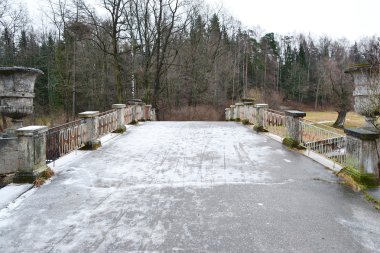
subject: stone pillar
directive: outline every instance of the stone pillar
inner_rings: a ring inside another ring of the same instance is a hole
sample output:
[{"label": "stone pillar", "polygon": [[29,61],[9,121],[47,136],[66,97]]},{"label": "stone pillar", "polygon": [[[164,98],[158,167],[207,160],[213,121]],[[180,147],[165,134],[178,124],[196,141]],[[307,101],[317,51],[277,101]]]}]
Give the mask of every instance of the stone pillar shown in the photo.
[{"label": "stone pillar", "polygon": [[[9,173],[13,173],[18,170],[19,162],[19,151],[18,138],[16,137],[2,138],[0,136],[0,174],[4,175]],[[0,177],[0,181],[1,183],[1,179]]]},{"label": "stone pillar", "polygon": [[288,128],[289,136],[292,139],[298,142],[299,144],[301,141],[302,133],[302,129],[300,129],[299,118],[302,118],[306,116],[306,113],[301,111],[293,110],[287,110],[286,112],[285,110],[286,122],[286,127]]},{"label": "stone pillar", "polygon": [[236,118],[236,106],[235,105],[231,105],[230,108],[230,120],[235,120]]},{"label": "stone pillar", "polygon": [[254,121],[255,129],[259,130],[264,128],[264,110],[268,108],[269,107],[268,104],[257,104],[255,105],[256,113],[256,119]]},{"label": "stone pillar", "polygon": [[145,105],[147,104],[143,103],[140,105],[141,109],[141,120],[144,121],[145,121]]},{"label": "stone pillar", "polygon": [[152,105],[145,105],[144,110],[145,120],[147,121],[151,121],[151,111]]},{"label": "stone pillar", "polygon": [[126,106],[125,104],[114,104],[113,103],[112,108],[117,110],[117,127],[116,132],[117,132],[121,133],[126,131],[126,124],[124,114]]},{"label": "stone pillar", "polygon": [[244,120],[242,119],[243,115],[243,110],[244,104],[242,103],[235,103],[236,109],[236,116],[235,120]]},{"label": "stone pillar", "polygon": [[244,102],[244,119],[250,121],[248,122],[253,123],[252,121],[252,117],[251,108],[253,107],[253,103],[251,102]]},{"label": "stone pillar", "polygon": [[243,102],[243,111],[242,116],[243,114],[242,118],[244,118],[241,120],[249,120],[249,108],[252,104],[252,102]]},{"label": "stone pillar", "polygon": [[363,128],[357,128],[355,129],[345,129],[345,133],[347,134],[347,163],[355,167],[363,173],[370,173],[376,175],[379,179],[380,162],[378,152],[377,142],[380,136],[380,132],[376,132]]},{"label": "stone pillar", "polygon": [[85,149],[94,150],[95,150],[102,145],[99,139],[98,140],[99,136],[98,130],[99,122],[98,114],[99,116],[99,111],[88,111],[80,113],[79,112],[79,117],[84,119],[86,124],[87,132],[87,140],[85,145]]},{"label": "stone pillar", "polygon": [[16,130],[16,134],[18,138],[18,158],[19,162],[18,166],[18,170],[15,175],[14,182],[19,183],[32,183],[41,173],[47,169],[46,160],[46,133],[48,130],[48,126],[28,126]]},{"label": "stone pillar", "polygon": [[226,108],[225,111],[225,120],[228,121],[230,120],[230,108]]},{"label": "stone pillar", "polygon": [[132,124],[137,122],[136,113],[136,105],[131,105],[132,109],[132,123],[131,121]]},{"label": "stone pillar", "polygon": [[157,119],[156,113],[156,109],[154,108],[152,108],[151,113],[152,120],[151,118],[152,121],[156,121]]}]

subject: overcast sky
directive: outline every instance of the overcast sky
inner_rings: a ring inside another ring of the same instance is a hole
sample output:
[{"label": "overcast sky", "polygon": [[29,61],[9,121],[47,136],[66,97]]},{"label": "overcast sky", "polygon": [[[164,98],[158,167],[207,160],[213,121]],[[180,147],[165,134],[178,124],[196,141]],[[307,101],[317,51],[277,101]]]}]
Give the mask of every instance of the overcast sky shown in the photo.
[{"label": "overcast sky", "polygon": [[207,0],[207,2],[220,4],[247,27],[258,25],[266,31],[282,34],[297,32],[310,33],[316,35],[327,35],[334,38],[338,38],[345,37],[351,41],[358,40],[363,37],[376,35],[380,35],[380,0]]},{"label": "overcast sky", "polygon": [[[302,32],[306,34],[310,33],[317,36],[323,35],[327,35],[336,39],[344,37],[352,41],[357,40],[366,36],[380,35],[380,0],[204,0],[214,6],[221,6],[237,19],[247,28],[259,26],[266,32],[273,32],[284,35],[295,32]],[[30,16],[34,19],[34,22],[40,23],[38,12],[39,7],[46,5],[46,0],[19,0],[28,4]]]}]

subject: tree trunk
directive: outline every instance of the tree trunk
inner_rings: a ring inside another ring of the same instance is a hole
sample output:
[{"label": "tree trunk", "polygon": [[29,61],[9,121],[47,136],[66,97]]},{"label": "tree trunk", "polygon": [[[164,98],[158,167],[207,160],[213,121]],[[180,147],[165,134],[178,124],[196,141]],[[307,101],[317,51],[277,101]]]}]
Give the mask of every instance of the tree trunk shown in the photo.
[{"label": "tree trunk", "polygon": [[2,124],[2,131],[3,131],[8,128],[8,126],[6,118],[3,114],[1,114]]},{"label": "tree trunk", "polygon": [[338,128],[343,128],[344,126],[345,121],[346,117],[347,111],[339,111],[338,113],[338,117],[334,124],[333,123],[333,127]]}]

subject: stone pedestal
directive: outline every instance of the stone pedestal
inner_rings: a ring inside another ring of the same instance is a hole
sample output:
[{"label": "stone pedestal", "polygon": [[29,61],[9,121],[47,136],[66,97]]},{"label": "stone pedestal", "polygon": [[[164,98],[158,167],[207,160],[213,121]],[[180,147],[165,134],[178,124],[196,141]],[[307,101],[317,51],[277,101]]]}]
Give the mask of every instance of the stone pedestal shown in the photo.
[{"label": "stone pedestal", "polygon": [[16,137],[2,138],[0,136],[0,174],[4,174],[13,173],[17,171],[19,167],[19,151],[18,138]]},{"label": "stone pedestal", "polygon": [[231,105],[230,108],[230,120],[235,120],[237,118],[236,113],[236,107],[235,105]]},{"label": "stone pedestal", "polygon": [[139,116],[141,116],[139,120],[144,121],[146,120],[145,109],[146,104],[144,103],[142,103],[139,105],[141,113],[140,113],[141,115]]},{"label": "stone pedestal", "polygon": [[145,105],[144,110],[145,120],[149,121],[153,120],[152,119],[151,113],[152,105]]},{"label": "stone pedestal", "polygon": [[231,117],[230,114],[230,108],[226,108],[225,111],[225,120],[228,121],[229,121]]},{"label": "stone pedestal", "polygon": [[364,128],[358,128],[354,129],[345,129],[345,133],[347,134],[347,163],[358,169],[364,173],[370,173],[375,175],[379,178],[380,163],[378,151],[377,142],[380,136],[380,132],[375,132],[371,130]]},{"label": "stone pedestal", "polygon": [[242,103],[235,103],[236,115],[235,121],[236,120],[242,120],[243,114],[243,110],[244,104]]},{"label": "stone pedestal", "polygon": [[156,111],[155,107],[154,109],[153,107],[150,111],[150,113],[151,117],[150,115],[151,119],[149,120],[156,121],[157,120]]},{"label": "stone pedestal", "polygon": [[87,132],[88,138],[85,145],[85,148],[90,150],[94,150],[101,146],[101,143],[99,139],[98,140],[99,135],[98,131],[99,121],[98,114],[99,116],[99,111],[87,111],[78,114],[80,118],[84,118],[87,129]]},{"label": "stone pedestal", "polygon": [[20,183],[27,182],[32,183],[36,178],[40,174],[47,169],[46,160],[46,133],[48,130],[48,126],[31,126],[22,128],[15,130],[18,138],[18,162],[19,160],[18,169],[14,181]]},{"label": "stone pedestal", "polygon": [[286,120],[286,124],[288,128],[289,136],[292,139],[298,142],[299,143],[301,142],[302,130],[303,129],[300,129],[299,119],[305,117],[306,115],[306,113],[301,111],[293,110],[288,110],[286,111],[285,112]]},{"label": "stone pedestal", "polygon": [[137,114],[136,116],[137,110],[136,109],[136,105],[131,105],[132,109],[132,123],[138,122],[137,121],[137,116],[136,118]]},{"label": "stone pedestal", "polygon": [[254,124],[256,129],[262,129],[264,126],[264,110],[265,110],[269,107],[268,104],[256,104],[255,106],[256,112],[256,116]]},{"label": "stone pedestal", "polygon": [[254,105],[253,104],[252,102],[243,102],[244,106],[243,107],[243,120],[249,120],[250,117],[249,112],[249,108]]},{"label": "stone pedestal", "polygon": [[114,109],[116,109],[117,113],[117,127],[116,132],[122,132],[126,131],[126,124],[125,120],[124,113],[126,106],[125,104],[113,104],[112,107]]}]

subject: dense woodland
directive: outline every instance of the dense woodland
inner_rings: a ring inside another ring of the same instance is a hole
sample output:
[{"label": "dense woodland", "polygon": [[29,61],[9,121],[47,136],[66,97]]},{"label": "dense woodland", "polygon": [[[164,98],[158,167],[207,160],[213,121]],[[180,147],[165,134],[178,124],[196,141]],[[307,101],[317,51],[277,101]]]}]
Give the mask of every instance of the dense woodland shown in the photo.
[{"label": "dense woodland", "polygon": [[280,35],[272,33],[265,33],[259,28],[247,28],[220,8],[212,9],[201,1],[173,0],[99,0],[96,6],[89,0],[44,0],[45,11],[44,25],[31,23],[26,9],[10,0],[0,0],[0,66],[26,66],[41,69],[46,74],[39,78],[36,87],[35,109],[36,115],[61,115],[53,120],[70,121],[77,113],[86,110],[107,110],[114,103],[125,103],[128,98],[140,98],[156,107],[160,119],[222,119],[225,107],[244,97],[255,97],[258,101],[269,103],[272,108],[294,103],[305,104],[316,109],[330,107],[343,114],[352,107],[352,79],[343,72],[351,63],[362,63],[366,61],[366,53],[377,40],[371,37],[354,43],[344,39],[335,40],[325,36],[315,37],[305,34]]}]

